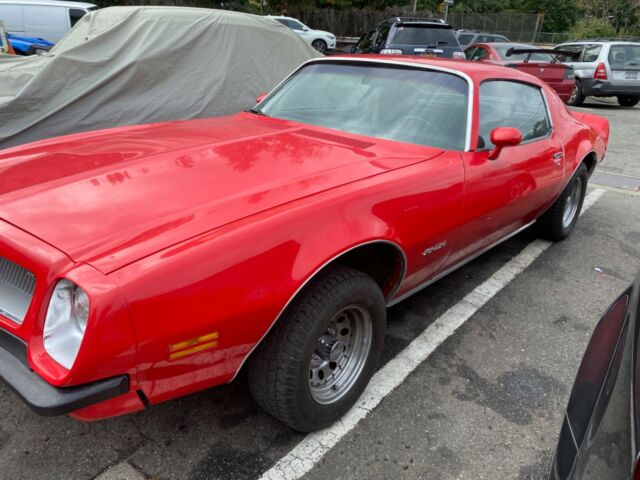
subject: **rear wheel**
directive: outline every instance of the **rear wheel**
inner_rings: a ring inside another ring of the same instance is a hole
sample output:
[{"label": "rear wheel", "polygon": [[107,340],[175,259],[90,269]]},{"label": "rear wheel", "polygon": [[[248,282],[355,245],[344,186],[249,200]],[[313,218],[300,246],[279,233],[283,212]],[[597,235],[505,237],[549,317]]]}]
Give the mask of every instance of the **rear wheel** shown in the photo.
[{"label": "rear wheel", "polygon": [[571,96],[567,102],[568,105],[575,106],[579,106],[583,104],[585,100],[585,97],[582,92],[582,88],[580,82],[576,79],[573,91]]},{"label": "rear wheel", "polygon": [[543,216],[538,220],[537,227],[540,235],[550,240],[556,241],[561,240],[569,236],[576,224],[580,213],[586,192],[588,173],[586,166],[582,163],[565,189],[555,202]]},{"label": "rear wheel", "polygon": [[378,284],[366,274],[346,267],[333,267],[322,273],[306,287],[288,307],[282,317],[249,359],[248,368],[250,388],[257,403],[266,411],[296,430],[310,432],[331,425],[352,407],[366,386],[373,374],[383,346],[386,323],[386,312],[384,298]]},{"label": "rear wheel", "polygon": [[617,97],[619,105],[625,107],[632,107],[636,105],[640,100],[640,96],[626,95],[620,95]]},{"label": "rear wheel", "polygon": [[314,48],[321,53],[325,54],[328,48],[328,47],[327,43],[323,40],[319,39],[317,39],[312,42],[312,47]]}]

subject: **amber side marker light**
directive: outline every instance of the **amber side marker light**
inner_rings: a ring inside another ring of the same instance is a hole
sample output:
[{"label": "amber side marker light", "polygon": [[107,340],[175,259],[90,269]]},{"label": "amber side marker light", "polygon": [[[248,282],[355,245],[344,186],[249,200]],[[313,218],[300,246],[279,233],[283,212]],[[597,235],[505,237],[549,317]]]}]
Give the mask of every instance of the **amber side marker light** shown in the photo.
[{"label": "amber side marker light", "polygon": [[170,345],[169,346],[169,359],[170,361],[182,358],[210,348],[214,348],[218,346],[219,332],[216,331],[211,333],[187,340]]}]

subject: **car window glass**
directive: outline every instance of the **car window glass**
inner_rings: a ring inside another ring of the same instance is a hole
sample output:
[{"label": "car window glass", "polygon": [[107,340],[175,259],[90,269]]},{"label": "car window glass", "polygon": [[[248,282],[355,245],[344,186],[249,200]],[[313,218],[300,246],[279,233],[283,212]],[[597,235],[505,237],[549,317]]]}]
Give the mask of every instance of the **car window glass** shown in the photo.
[{"label": "car window glass", "polygon": [[471,43],[474,37],[474,35],[472,34],[460,34],[458,37],[459,43],[462,45],[466,45]]},{"label": "car window glass", "polygon": [[471,60],[477,48],[478,47],[469,47],[464,51],[466,59],[469,60]]},{"label": "car window glass", "polygon": [[302,30],[306,27],[303,24],[295,20],[289,20],[289,25],[292,29],[297,30]]},{"label": "car window glass", "polygon": [[609,54],[609,62],[612,67],[627,66],[637,67],[640,66],[640,44],[627,44],[625,45],[612,45]]},{"label": "car window glass", "polygon": [[544,99],[542,93],[538,87],[522,83],[507,81],[488,81],[481,84],[480,89],[480,116],[479,135],[486,148],[494,147],[490,140],[491,131],[498,127],[513,127],[519,129],[522,134],[523,142],[529,141],[544,137],[550,133],[551,127]]},{"label": "car window glass", "polygon": [[497,36],[495,37],[494,38],[494,42],[499,43],[506,43],[510,41],[505,37],[501,36]]},{"label": "car window glass", "polygon": [[588,45],[585,49],[582,58],[582,62],[595,62],[597,59],[603,46],[599,45]]},{"label": "car window glass", "polygon": [[477,41],[480,42],[486,43],[490,43],[493,41],[493,37],[492,36],[482,35],[480,35]]},{"label": "car window glass", "polygon": [[482,47],[478,47],[471,57],[471,60],[475,61],[479,61],[487,57],[488,55],[488,51]]},{"label": "car window glass", "polygon": [[261,104],[260,111],[266,115],[368,136],[415,144],[455,150],[464,150],[466,141],[468,103],[468,83],[458,75],[415,68],[388,67],[322,62],[305,66]]},{"label": "car window glass", "polygon": [[452,29],[437,27],[436,28],[419,25],[401,25],[396,28],[391,44],[400,45],[422,45],[426,46],[447,45],[452,45],[457,46],[458,44]]},{"label": "car window glass", "polygon": [[370,51],[372,47],[376,37],[376,30],[374,29],[362,37],[356,46],[355,52],[366,52]]},{"label": "car window glass", "polygon": [[[572,52],[581,53],[585,45],[562,45],[555,48],[557,50]],[[562,54],[556,56],[559,61],[564,63],[567,62],[574,62],[581,61],[580,56],[574,57],[566,55],[560,55]]]},{"label": "car window glass", "polygon": [[387,42],[387,38],[391,28],[390,24],[384,24],[379,26],[376,37],[373,41],[373,46],[374,50],[378,50],[384,48]]},{"label": "car window glass", "polygon": [[73,27],[86,13],[84,10],[76,9],[70,9],[69,12],[70,21],[70,25]]},{"label": "car window glass", "polygon": [[287,20],[278,18],[276,19],[275,20],[285,26],[289,27]]}]

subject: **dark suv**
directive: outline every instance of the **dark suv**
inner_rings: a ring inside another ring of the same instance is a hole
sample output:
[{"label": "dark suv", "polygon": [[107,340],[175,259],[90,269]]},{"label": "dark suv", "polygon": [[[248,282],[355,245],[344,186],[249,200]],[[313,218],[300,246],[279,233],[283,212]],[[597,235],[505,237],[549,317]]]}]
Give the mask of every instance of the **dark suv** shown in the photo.
[{"label": "dark suv", "polygon": [[398,55],[422,55],[429,54],[441,57],[465,58],[454,31],[450,25],[445,24],[442,20],[433,19],[396,17],[382,22],[369,32],[361,37],[352,50],[353,53],[374,53]]}]

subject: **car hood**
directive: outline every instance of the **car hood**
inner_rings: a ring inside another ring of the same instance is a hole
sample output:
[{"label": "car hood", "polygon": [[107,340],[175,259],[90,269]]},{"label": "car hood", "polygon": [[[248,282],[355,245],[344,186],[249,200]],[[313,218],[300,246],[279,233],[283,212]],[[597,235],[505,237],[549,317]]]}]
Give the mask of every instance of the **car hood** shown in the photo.
[{"label": "car hood", "polygon": [[316,34],[319,34],[333,38],[335,38],[335,35],[332,33],[326,31],[318,30],[314,30],[315,35]]},{"label": "car hood", "polygon": [[78,134],[0,151],[0,218],[56,247],[75,261],[91,263],[105,274],[136,260],[203,233],[260,212],[329,189],[434,157],[443,150],[353,135],[297,123],[242,113],[231,117],[153,124]]}]

